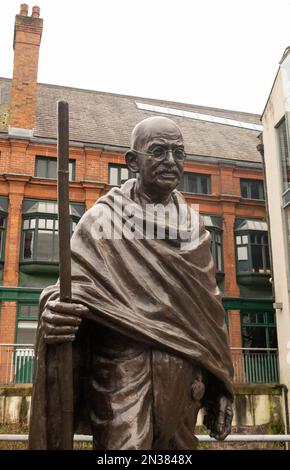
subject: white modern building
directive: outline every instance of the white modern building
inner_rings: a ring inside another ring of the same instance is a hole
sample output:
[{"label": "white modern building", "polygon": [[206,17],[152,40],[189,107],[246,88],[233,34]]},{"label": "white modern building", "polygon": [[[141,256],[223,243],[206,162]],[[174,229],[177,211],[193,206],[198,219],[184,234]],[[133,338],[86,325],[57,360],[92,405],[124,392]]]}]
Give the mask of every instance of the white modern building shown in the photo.
[{"label": "white modern building", "polygon": [[280,383],[285,385],[284,390],[287,394],[286,387],[290,389],[290,48],[287,48],[280,62],[278,71],[262,116],[263,130],[264,158],[267,193],[270,231],[272,251],[273,279],[276,303],[276,317],[279,353],[280,373]]}]

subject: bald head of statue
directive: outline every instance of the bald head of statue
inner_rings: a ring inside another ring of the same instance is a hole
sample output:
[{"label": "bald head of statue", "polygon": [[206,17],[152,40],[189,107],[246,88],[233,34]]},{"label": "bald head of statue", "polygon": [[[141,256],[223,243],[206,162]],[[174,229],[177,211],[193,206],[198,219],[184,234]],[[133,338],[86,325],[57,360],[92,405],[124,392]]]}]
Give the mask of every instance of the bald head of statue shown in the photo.
[{"label": "bald head of statue", "polygon": [[137,124],[133,130],[131,140],[131,148],[126,155],[126,160],[128,168],[133,172],[138,173],[137,182],[137,186],[139,193],[143,193],[149,197],[153,202],[163,202],[168,199],[171,193],[178,185],[182,176],[185,155],[184,154],[184,146],[182,134],[175,122],[165,117],[149,117]]}]

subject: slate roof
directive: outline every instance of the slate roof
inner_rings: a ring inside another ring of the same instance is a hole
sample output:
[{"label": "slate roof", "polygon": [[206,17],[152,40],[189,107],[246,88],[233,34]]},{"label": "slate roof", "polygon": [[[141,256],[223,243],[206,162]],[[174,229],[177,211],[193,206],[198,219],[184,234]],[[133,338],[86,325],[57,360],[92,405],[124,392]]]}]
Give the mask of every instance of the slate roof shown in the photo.
[{"label": "slate roof", "polygon": [[[130,136],[133,128],[139,121],[157,113],[138,109],[135,101],[154,105],[167,107],[227,118],[260,125],[260,116],[255,114],[220,109],[166,101],[157,100],[67,87],[44,84],[38,84],[37,111],[37,122],[34,137],[51,138],[56,139],[56,102],[61,99],[68,101],[70,109],[70,140],[85,143],[94,143],[129,148]],[[260,131],[175,116],[168,116],[176,122],[181,129],[184,137],[187,153],[192,155],[216,157],[235,160],[261,163],[261,158],[256,148]],[[7,124],[4,113],[9,110],[9,100],[11,79],[0,79],[0,132],[7,132]]]}]

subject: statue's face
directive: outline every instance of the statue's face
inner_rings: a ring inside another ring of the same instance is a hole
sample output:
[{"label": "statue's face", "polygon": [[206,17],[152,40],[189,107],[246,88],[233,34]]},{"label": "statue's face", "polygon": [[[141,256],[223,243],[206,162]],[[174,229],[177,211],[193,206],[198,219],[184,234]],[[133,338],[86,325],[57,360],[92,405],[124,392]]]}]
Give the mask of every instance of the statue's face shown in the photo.
[{"label": "statue's face", "polygon": [[[171,192],[176,188],[180,181],[183,171],[184,160],[178,157],[178,153],[184,149],[182,136],[178,128],[173,125],[165,124],[147,132],[145,138],[141,139],[141,143],[138,147],[137,157],[140,179],[145,189],[150,187],[150,192],[154,191],[158,192],[167,193]],[[180,150],[175,153],[176,149]],[[162,155],[163,148],[163,157]]]}]

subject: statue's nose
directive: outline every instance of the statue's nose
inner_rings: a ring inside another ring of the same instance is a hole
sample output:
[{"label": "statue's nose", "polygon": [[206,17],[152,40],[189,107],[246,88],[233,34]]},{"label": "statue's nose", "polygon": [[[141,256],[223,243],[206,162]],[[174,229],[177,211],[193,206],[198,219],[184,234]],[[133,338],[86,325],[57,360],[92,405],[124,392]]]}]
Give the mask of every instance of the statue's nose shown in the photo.
[{"label": "statue's nose", "polygon": [[168,162],[173,163],[175,163],[175,160],[173,155],[173,151],[170,149],[168,149],[167,152],[167,158]]}]

